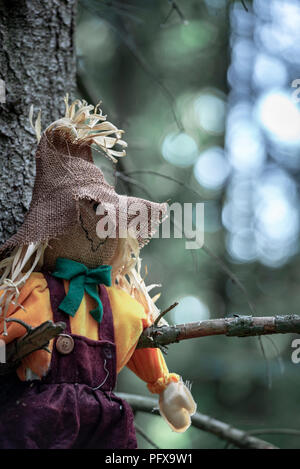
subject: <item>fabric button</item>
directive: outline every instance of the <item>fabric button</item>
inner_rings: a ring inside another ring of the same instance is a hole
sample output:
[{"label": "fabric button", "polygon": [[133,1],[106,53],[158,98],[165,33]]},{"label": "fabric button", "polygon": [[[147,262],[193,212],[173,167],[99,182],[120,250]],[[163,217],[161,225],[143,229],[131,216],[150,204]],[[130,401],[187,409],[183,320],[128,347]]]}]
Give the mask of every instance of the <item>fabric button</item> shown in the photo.
[{"label": "fabric button", "polygon": [[66,355],[72,352],[74,348],[74,341],[72,337],[66,334],[59,336],[56,342],[56,348],[59,353]]}]

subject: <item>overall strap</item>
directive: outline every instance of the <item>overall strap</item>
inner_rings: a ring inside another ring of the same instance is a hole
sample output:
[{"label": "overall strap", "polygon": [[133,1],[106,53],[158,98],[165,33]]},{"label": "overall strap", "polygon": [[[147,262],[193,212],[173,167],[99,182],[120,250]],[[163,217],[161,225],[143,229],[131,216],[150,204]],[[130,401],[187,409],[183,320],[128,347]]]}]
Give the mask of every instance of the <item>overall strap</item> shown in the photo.
[{"label": "overall strap", "polygon": [[99,339],[107,341],[114,343],[114,332],[113,317],[109,298],[105,286],[102,284],[98,286],[100,298],[103,305],[103,312],[104,310],[103,318],[99,326]]},{"label": "overall strap", "polygon": [[69,315],[66,314],[60,311],[58,308],[60,304],[63,300],[65,296],[64,284],[62,280],[52,276],[49,272],[42,272],[47,282],[50,294],[50,299],[54,322],[57,322],[61,321],[66,323],[66,328],[64,332],[70,334],[71,332],[70,324]]}]

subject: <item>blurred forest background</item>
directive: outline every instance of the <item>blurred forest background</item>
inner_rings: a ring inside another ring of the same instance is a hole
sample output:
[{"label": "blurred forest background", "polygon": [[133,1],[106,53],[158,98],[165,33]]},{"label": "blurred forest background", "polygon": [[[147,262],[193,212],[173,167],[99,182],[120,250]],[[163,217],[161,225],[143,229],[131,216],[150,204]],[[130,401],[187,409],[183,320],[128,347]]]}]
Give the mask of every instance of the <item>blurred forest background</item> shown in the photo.
[{"label": "blurred forest background", "polygon": [[[205,245],[226,264],[245,286],[259,316],[296,313],[300,311],[299,202],[300,164],[300,106],[291,83],[300,76],[300,2],[295,0],[257,0],[244,4],[224,0],[132,1],[79,0],[77,32],[78,89],[84,98],[95,103],[103,99],[103,108],[109,119],[124,130],[129,152],[116,169],[127,173],[129,179],[118,178],[118,191],[158,201],[205,203]],[[262,339],[266,357],[264,357],[257,338],[208,337],[190,340],[169,347],[168,367],[193,383],[192,391],[199,411],[246,430],[300,428],[299,404],[300,366],[291,362],[293,335],[287,334]],[[170,324],[251,313],[246,297],[216,261],[201,250],[186,251],[184,239],[154,239],[142,252],[143,261],[148,267],[147,283],[162,283],[158,306],[162,309],[179,300],[179,306],[166,316]],[[137,422],[160,448],[223,448],[225,443],[208,433],[192,428],[182,435],[173,433],[159,417],[138,413]],[[126,368],[119,376],[117,390],[149,395],[145,385]],[[300,435],[264,433],[263,438],[283,448],[300,448]],[[113,181],[112,168],[106,160],[96,155],[97,162],[104,171],[109,181]],[[139,435],[139,447],[150,448],[149,444]]]}]

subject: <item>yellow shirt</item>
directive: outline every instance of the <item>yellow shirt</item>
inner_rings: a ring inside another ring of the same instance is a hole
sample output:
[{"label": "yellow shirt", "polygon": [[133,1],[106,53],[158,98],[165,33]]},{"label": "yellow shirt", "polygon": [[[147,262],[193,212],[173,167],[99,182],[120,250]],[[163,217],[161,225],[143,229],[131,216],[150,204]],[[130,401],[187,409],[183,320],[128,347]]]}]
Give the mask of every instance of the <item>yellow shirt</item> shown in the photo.
[{"label": "yellow shirt", "polygon": [[[117,357],[117,374],[126,365],[139,377],[146,382],[150,391],[154,393],[161,393],[169,382],[180,380],[179,376],[169,372],[163,356],[160,350],[156,348],[134,350],[143,329],[150,325],[148,318],[142,305],[123,290],[117,287],[106,287],[112,309]],[[47,320],[54,320],[50,300],[50,294],[46,279],[42,273],[32,273],[20,292],[18,302],[24,309],[16,309],[13,304],[7,314],[12,318],[21,319],[34,328]],[[70,327],[73,334],[81,335],[94,340],[98,340],[98,324],[88,312],[95,307],[94,300],[85,293],[79,308],[74,317],[70,317]],[[41,377],[46,373],[50,365],[51,355],[43,350],[38,350],[23,359],[21,364],[17,370],[17,374],[21,380],[25,380],[26,368],[30,368],[34,373]],[[22,325],[15,323],[7,323],[8,336],[0,336],[7,344],[26,333]],[[69,282],[64,280],[65,291],[68,292]],[[3,319],[0,325],[0,333],[3,333]],[[51,339],[49,346],[51,351],[53,346]]]}]

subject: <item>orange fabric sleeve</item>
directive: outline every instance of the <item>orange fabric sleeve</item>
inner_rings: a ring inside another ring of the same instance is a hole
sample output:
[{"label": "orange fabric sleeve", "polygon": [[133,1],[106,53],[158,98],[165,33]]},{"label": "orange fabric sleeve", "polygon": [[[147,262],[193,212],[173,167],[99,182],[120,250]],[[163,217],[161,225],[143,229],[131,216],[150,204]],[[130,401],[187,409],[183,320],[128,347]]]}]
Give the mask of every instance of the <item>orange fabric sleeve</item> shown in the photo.
[{"label": "orange fabric sleeve", "polygon": [[180,376],[174,373],[169,373],[166,363],[161,351],[156,348],[147,348],[143,349],[136,349],[130,360],[127,364],[128,368],[132,370],[138,377],[147,383],[147,386],[150,392],[160,394],[170,382],[177,382],[180,380]]},{"label": "orange fabric sleeve", "polygon": [[[8,315],[11,318],[21,319],[29,325],[35,327],[48,320],[52,320],[53,318],[50,302],[49,290],[43,274],[39,273],[32,273],[29,278],[21,290],[20,295],[17,302],[22,305],[24,309],[17,308],[13,305],[9,308]],[[21,380],[25,380],[25,372],[26,368],[30,368],[35,373],[41,377],[46,373],[49,367],[51,359],[51,354],[44,350],[39,350],[29,355],[23,359],[21,364],[17,370],[17,374]],[[26,331],[22,325],[12,322],[7,322],[7,336],[2,336],[3,328],[3,318],[0,322],[0,329],[1,339],[8,343],[24,335]],[[49,344],[50,351],[52,350],[53,340]]]},{"label": "orange fabric sleeve", "polygon": [[117,370],[118,372],[126,365],[141,379],[146,382],[149,390],[153,393],[161,393],[171,381],[179,381],[180,377],[173,373],[169,373],[164,357],[159,349],[141,349],[135,350],[136,345],[143,329],[150,325],[147,314],[145,312],[144,307],[127,293],[119,288],[115,287],[107,288],[113,314],[115,334],[115,340],[117,348]]}]

